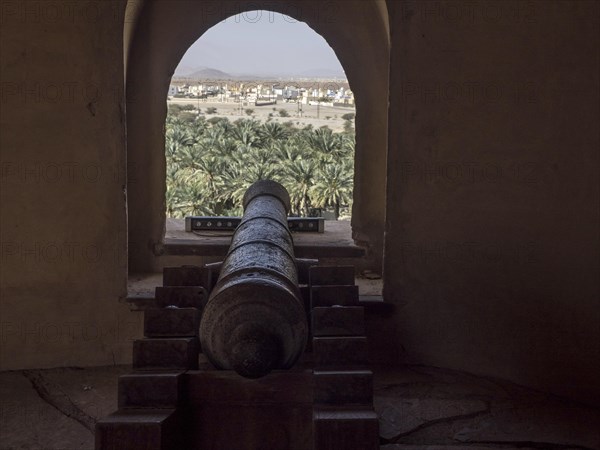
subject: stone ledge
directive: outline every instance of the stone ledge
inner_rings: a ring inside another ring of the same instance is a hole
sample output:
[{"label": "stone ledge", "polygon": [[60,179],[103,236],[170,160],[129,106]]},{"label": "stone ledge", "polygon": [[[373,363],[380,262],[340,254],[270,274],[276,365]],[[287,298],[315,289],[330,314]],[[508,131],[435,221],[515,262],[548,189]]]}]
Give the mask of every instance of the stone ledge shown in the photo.
[{"label": "stone ledge", "polygon": [[[351,227],[349,221],[325,221],[325,233],[293,233],[294,239],[294,255],[299,258],[361,258],[366,256],[366,248],[356,245],[351,236]],[[166,222],[166,229],[164,241],[155,245],[155,255],[164,255],[187,256],[191,255],[204,256],[225,256],[230,246],[232,233],[206,232],[199,233],[185,232],[184,219],[176,219],[168,218]]]}]

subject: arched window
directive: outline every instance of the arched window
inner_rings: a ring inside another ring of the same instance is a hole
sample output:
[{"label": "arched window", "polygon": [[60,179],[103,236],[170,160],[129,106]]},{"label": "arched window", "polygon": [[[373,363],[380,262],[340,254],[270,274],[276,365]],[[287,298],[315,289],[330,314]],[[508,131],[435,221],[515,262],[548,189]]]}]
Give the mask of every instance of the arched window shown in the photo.
[{"label": "arched window", "polygon": [[[158,272],[166,264],[173,264],[171,252],[165,252],[166,169],[164,124],[167,116],[166,100],[174,71],[188,48],[210,28],[231,16],[262,7],[307,23],[310,27],[327,41],[343,66],[352,88],[356,104],[356,131],[354,197],[352,216],[352,228],[353,238],[368,248],[368,261],[375,266],[381,266],[385,209],[385,180],[386,168],[389,38],[379,2],[317,2],[313,3],[277,2],[235,2],[236,10],[231,10],[229,2],[148,2],[141,8],[130,42],[124,42],[128,49],[127,74],[128,190],[129,272]],[[352,22],[361,21],[360,35],[356,35]]]},{"label": "arched window", "polygon": [[[168,219],[193,215],[238,216],[242,214],[241,197],[248,186],[259,179],[270,178],[281,182],[291,195],[291,214],[297,216],[322,216],[326,219],[350,219],[353,195],[355,143],[354,120],[355,114],[354,97],[342,67],[326,41],[305,24],[271,11],[250,11],[227,19],[209,30],[189,48],[179,64],[169,87],[165,133],[166,179],[166,212]],[[167,226],[183,227],[182,221],[167,221]],[[345,228],[350,237],[350,225]]]}]

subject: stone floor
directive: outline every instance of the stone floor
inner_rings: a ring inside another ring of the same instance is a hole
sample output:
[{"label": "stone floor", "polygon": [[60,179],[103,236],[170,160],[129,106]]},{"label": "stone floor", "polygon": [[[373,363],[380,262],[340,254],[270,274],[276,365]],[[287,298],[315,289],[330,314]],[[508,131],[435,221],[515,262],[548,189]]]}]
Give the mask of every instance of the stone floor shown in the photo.
[{"label": "stone floor", "polygon": [[415,449],[438,450],[464,449],[479,450],[500,448],[507,449],[600,449],[600,409],[595,409],[524,388],[507,382],[474,376],[463,373],[426,367],[414,366],[397,370],[376,372],[375,407],[380,417],[380,433],[383,450],[411,450]]},{"label": "stone floor", "polygon": [[[600,410],[500,381],[457,372],[421,366],[410,366],[392,370],[380,369],[375,371],[375,406],[380,418],[381,448],[387,450],[432,450],[549,449],[600,449]],[[130,372],[129,366],[95,368],[67,368],[4,372],[0,374],[0,449],[23,449],[68,450],[93,448],[93,428],[97,419],[108,414],[116,409],[116,392],[118,375]]]}]

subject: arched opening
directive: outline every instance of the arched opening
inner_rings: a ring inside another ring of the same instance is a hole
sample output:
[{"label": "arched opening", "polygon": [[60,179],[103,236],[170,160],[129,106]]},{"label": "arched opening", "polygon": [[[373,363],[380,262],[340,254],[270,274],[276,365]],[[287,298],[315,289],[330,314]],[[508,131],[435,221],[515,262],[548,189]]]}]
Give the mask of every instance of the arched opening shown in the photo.
[{"label": "arched opening", "polygon": [[[211,28],[187,50],[175,71],[169,87],[165,131],[167,236],[171,227],[183,230],[183,220],[168,220],[197,215],[220,216],[240,216],[242,212],[241,197],[250,184],[260,179],[270,178],[282,183],[291,195],[291,216],[320,217],[330,220],[344,220],[348,223],[335,229],[351,237],[349,221],[352,213],[355,145],[354,119],[355,115],[354,96],[343,69],[333,51],[322,37],[304,23],[271,11],[258,10],[232,16]],[[331,228],[326,225],[327,233],[332,234]]]},{"label": "arched opening", "polygon": [[[259,9],[272,10],[306,23],[327,41],[344,67],[355,96],[357,111],[355,122],[356,134],[356,150],[352,230],[354,239],[368,246],[368,260],[376,269],[380,268],[383,255],[383,235],[385,216],[385,178],[386,168],[389,37],[379,2],[322,3],[318,2],[242,2],[231,4],[227,2],[144,2],[138,17],[128,55],[127,82],[129,265],[130,272],[159,272],[164,265],[181,263],[181,259],[173,260],[174,256],[166,254],[162,242],[165,230],[165,177],[166,171],[164,126],[167,110],[164,103],[175,68],[188,48],[209,29],[232,15]],[[362,24],[358,35],[351,24],[358,21]]]}]

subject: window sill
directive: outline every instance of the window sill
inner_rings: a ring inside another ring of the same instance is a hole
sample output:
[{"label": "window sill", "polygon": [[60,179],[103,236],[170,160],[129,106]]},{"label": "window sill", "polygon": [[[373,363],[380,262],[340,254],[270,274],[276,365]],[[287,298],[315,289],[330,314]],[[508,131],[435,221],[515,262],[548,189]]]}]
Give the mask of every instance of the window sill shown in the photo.
[{"label": "window sill", "polygon": [[[350,221],[325,221],[325,233],[293,233],[294,241],[294,255],[299,258],[360,258],[366,256],[366,249],[356,245],[352,239]],[[155,252],[158,256],[167,255],[186,256],[190,255],[205,256],[225,256],[231,242],[231,235],[220,235],[207,232],[202,234],[185,231],[184,219],[177,219],[167,218],[165,237],[163,242],[155,246]]]}]

